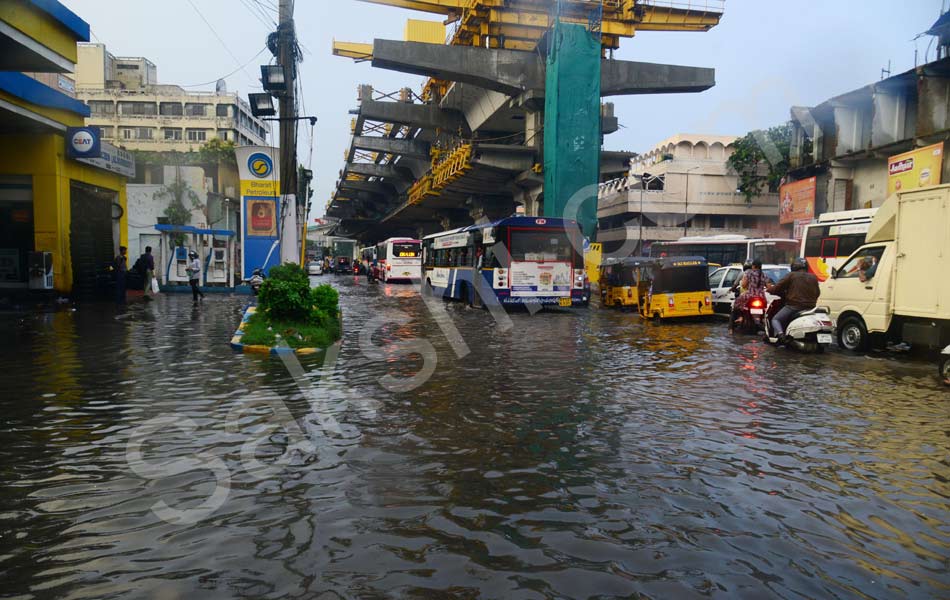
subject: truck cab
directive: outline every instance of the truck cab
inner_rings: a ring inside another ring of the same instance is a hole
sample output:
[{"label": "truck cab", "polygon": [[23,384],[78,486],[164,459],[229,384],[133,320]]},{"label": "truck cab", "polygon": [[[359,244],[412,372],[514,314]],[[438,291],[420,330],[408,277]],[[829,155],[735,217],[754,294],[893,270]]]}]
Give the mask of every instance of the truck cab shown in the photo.
[{"label": "truck cab", "polygon": [[821,285],[820,305],[827,306],[838,325],[838,342],[842,348],[853,351],[864,351],[873,339],[939,349],[950,342],[950,281],[945,275],[950,272],[950,184],[899,192],[888,199],[875,215],[867,234],[867,241],[848,257]]}]

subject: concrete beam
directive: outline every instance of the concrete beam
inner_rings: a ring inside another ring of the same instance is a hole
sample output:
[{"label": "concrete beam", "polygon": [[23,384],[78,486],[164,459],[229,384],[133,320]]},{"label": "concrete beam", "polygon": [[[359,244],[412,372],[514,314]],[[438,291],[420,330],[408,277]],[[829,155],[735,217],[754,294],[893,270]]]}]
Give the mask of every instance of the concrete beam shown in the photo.
[{"label": "concrete beam", "polygon": [[461,129],[467,132],[467,126],[462,115],[456,111],[446,110],[433,105],[403,103],[399,102],[386,102],[367,100],[363,100],[360,105],[360,115],[363,119],[375,121],[408,125],[416,128],[433,129],[440,128],[445,130],[454,131]]},{"label": "concrete beam", "polygon": [[370,163],[349,163],[345,168],[345,172],[366,176],[395,179],[410,179],[405,172],[390,165],[382,165]]},{"label": "concrete beam", "polygon": [[395,71],[433,77],[441,80],[468,83],[510,95],[518,94],[526,89],[544,87],[544,59],[533,53],[505,50],[376,39],[373,45],[373,66]]},{"label": "concrete beam", "polygon": [[394,192],[393,188],[381,182],[375,181],[374,182],[366,181],[343,180],[339,182],[339,188],[376,194],[384,196],[393,196]]},{"label": "concrete beam", "polygon": [[715,85],[715,69],[606,59],[602,61],[601,96],[675,93],[692,93],[705,91]]},{"label": "concrete beam", "polygon": [[360,136],[354,136],[352,146],[357,149],[367,151],[371,151],[402,156],[406,156],[429,159],[429,144],[420,141],[382,137]]},{"label": "concrete beam", "polygon": [[[484,48],[375,39],[372,66],[401,72],[433,77],[447,81],[467,83],[514,97],[531,90],[545,90],[545,62],[537,53]],[[604,59],[602,63],[601,96],[700,92],[715,86],[715,69],[706,68]]]}]

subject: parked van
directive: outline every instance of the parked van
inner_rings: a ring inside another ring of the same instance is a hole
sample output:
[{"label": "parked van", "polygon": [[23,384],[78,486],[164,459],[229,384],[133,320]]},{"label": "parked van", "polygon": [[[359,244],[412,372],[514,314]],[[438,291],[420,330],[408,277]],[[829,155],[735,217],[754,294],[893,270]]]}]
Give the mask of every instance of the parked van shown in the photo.
[{"label": "parked van", "polygon": [[876,213],[868,229],[866,243],[853,252],[821,285],[820,305],[829,307],[836,322],[839,346],[848,350],[861,351],[867,348],[872,340],[902,342],[917,346],[938,349],[950,344],[950,208],[950,184],[901,192],[891,196]]}]

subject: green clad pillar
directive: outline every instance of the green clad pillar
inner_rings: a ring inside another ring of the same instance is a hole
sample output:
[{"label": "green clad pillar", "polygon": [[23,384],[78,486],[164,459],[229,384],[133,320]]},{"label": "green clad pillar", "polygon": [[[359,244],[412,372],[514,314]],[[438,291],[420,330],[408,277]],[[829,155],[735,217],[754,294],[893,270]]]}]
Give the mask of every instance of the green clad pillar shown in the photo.
[{"label": "green clad pillar", "polygon": [[[599,181],[599,166],[601,139],[600,106],[601,62],[601,45],[599,35],[592,34],[584,26],[556,21],[550,36],[550,46],[547,60],[544,129],[544,216],[557,217],[571,217],[565,210],[571,198],[586,186],[596,186]],[[577,207],[579,198],[575,198],[572,206],[584,235],[593,240],[596,229],[596,192]]]}]

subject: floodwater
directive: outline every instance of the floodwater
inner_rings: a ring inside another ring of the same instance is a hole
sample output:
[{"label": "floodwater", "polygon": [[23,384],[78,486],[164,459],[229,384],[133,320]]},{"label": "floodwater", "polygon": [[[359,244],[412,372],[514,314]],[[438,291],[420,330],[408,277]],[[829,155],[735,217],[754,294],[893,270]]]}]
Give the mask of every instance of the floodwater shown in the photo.
[{"label": "floodwater", "polygon": [[950,598],[950,392],[939,387],[932,362],[892,355],[854,356],[835,350],[808,357],[770,348],[749,337],[730,338],[723,322],[645,325],[634,315],[592,308],[575,314],[513,313],[508,328],[496,326],[489,313],[452,303],[433,313],[409,286],[368,285],[351,277],[323,276],[340,289],[346,332],[338,357],[306,357],[285,363],[279,357],[235,354],[226,344],[249,297],[212,296],[195,308],[188,296],[161,297],[151,305],[91,305],[53,314],[0,314],[0,409],[0,596],[15,598],[871,598]]}]

